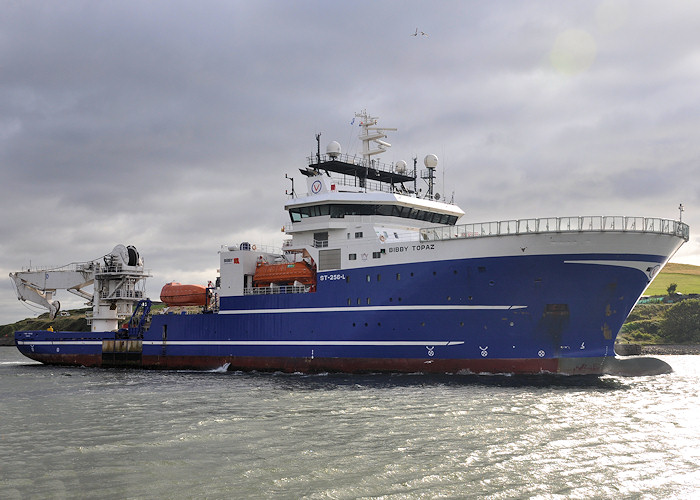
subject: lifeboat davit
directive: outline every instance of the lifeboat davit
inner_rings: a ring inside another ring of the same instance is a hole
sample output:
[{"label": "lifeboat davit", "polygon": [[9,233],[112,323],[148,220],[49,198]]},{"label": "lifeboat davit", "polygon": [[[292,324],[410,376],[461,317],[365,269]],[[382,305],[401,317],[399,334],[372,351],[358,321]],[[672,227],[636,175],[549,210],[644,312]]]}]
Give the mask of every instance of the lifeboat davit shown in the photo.
[{"label": "lifeboat davit", "polygon": [[166,284],[162,289],[160,295],[160,300],[168,306],[205,306],[207,303],[207,288],[201,285],[181,284],[176,282],[172,282]]},{"label": "lifeboat davit", "polygon": [[315,268],[305,261],[299,262],[289,262],[272,264],[268,264],[264,262],[258,262],[253,279],[253,287],[264,287],[272,285],[284,286],[293,285],[297,283],[315,288],[316,280],[316,275]]}]

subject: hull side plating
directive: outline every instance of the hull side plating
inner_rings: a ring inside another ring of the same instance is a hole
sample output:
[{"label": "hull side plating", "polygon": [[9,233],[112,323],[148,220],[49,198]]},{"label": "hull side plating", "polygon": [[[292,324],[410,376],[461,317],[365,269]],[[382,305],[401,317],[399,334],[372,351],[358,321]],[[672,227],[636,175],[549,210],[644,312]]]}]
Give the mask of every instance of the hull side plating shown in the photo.
[{"label": "hull side plating", "polygon": [[26,356],[45,363],[93,366],[128,366],[158,369],[212,369],[228,364],[230,370],[249,370],[299,372],[458,372],[604,374],[607,359],[614,357],[614,340],[623,322],[651,278],[645,271],[663,265],[666,255],[613,254],[560,254],[419,262],[318,273],[327,276],[343,275],[343,279],[320,279],[315,293],[222,297],[220,313],[188,315],[155,315],[139,344],[114,348],[115,332],[72,333],[68,332],[17,332],[16,345]]}]

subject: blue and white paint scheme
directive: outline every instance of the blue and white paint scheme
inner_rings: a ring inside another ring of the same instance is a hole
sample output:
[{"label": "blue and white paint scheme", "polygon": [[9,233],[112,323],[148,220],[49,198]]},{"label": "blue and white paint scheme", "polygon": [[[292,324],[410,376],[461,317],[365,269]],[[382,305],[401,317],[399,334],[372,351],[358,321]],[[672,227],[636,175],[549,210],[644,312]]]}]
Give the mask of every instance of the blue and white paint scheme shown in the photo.
[{"label": "blue and white paint scheme", "polygon": [[[423,173],[401,161],[389,166],[374,159],[391,145],[384,140],[391,129],[378,126],[378,118],[358,112],[362,157],[343,155],[337,142],[330,143],[325,154],[317,153],[300,172],[306,177],[307,194],[299,196],[293,188],[285,207],[290,219],[284,229],[289,237],[277,251],[247,243],[221,247],[219,272],[206,307],[194,313],[135,315],[129,328],[83,332],[16,332],[16,345],[26,356],[47,363],[174,369],[227,367],[231,370],[260,370],[312,372],[458,372],[600,374],[624,371],[614,352],[614,341],[624,321],[650,281],[689,237],[689,226],[678,221],[655,218],[611,216],[556,217],[462,224],[463,210],[433,192],[437,156],[427,155]],[[261,266],[286,264],[290,267],[303,260],[314,269],[313,282],[266,281],[263,287],[257,275]],[[628,373],[667,370],[659,361]],[[425,191],[417,189],[419,179],[428,183]]]}]

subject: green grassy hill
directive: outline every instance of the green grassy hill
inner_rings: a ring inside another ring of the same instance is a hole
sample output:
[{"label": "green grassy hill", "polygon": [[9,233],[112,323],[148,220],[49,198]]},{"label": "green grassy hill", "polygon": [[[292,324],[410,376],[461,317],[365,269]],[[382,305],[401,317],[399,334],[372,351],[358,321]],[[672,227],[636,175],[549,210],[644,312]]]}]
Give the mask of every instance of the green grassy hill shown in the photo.
[{"label": "green grassy hill", "polygon": [[696,266],[685,264],[668,263],[664,268],[660,274],[654,279],[652,283],[646,291],[644,295],[666,295],[668,286],[673,283],[677,284],[677,292],[685,295],[692,294],[700,294],[700,266]]},{"label": "green grassy hill", "polygon": [[44,330],[51,326],[54,330],[71,331],[91,331],[84,314],[90,309],[73,310],[69,311],[70,316],[59,316],[52,321],[49,317],[49,312],[42,314],[36,318],[28,318],[12,324],[0,326],[0,345],[14,345],[14,332],[21,330]]}]

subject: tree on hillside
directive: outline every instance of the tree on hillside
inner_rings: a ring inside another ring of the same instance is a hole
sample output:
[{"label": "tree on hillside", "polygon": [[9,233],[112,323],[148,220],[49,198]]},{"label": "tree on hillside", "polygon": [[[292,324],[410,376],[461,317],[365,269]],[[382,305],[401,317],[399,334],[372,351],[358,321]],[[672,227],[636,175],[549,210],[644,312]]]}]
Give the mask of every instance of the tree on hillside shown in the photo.
[{"label": "tree on hillside", "polygon": [[675,283],[671,283],[667,289],[668,295],[671,296],[675,294],[677,288],[677,284]]},{"label": "tree on hillside", "polygon": [[661,335],[669,341],[680,343],[692,342],[696,343],[700,343],[700,300],[695,299],[691,300],[686,300],[676,303],[668,309],[660,326]]}]

